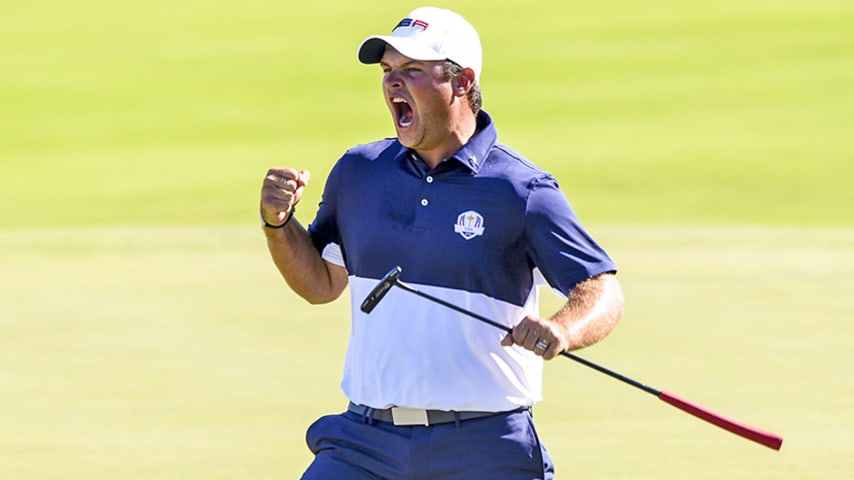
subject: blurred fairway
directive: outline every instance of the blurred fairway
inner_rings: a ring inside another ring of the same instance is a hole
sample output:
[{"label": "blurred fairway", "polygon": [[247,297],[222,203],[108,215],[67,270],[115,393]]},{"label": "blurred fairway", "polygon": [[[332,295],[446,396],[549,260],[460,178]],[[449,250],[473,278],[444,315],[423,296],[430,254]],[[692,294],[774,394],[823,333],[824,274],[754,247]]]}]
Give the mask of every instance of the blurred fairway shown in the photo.
[{"label": "blurred fairway", "polygon": [[[0,304],[4,305],[0,326],[0,477],[14,480],[88,479],[295,479],[311,459],[303,440],[306,427],[318,416],[342,410],[347,402],[337,388],[348,331],[347,300],[311,308],[288,292],[268,259],[260,233],[253,227],[144,228],[140,227],[0,233]],[[774,452],[708,425],[637,390],[568,361],[557,360],[547,365],[545,400],[535,411],[541,432],[563,478],[803,480],[844,478],[854,469],[854,386],[851,381],[854,292],[854,232],[760,228],[600,227],[593,230],[610,247],[619,262],[629,309],[610,339],[582,355],[645,382],[785,437],[782,452]]]},{"label": "blurred fairway", "polygon": [[[188,224],[244,223],[254,217],[259,178],[270,164],[312,167],[318,184],[346,148],[394,133],[381,99],[379,67],[359,65],[354,54],[366,34],[387,31],[411,6],[397,2],[350,2],[192,1],[108,2],[101,0],[3,0],[0,37],[0,198],[0,224],[9,228],[111,224]],[[454,2],[480,30],[485,52],[483,86],[486,109],[496,117],[501,139],[557,175],[586,219],[608,223],[702,223],[801,225],[854,225],[854,141],[854,28],[854,5],[849,1],[730,0],[699,3],[622,1],[594,2],[485,2]],[[319,184],[308,192],[310,204],[319,197]]]},{"label": "blurred fairway", "polygon": [[[354,50],[365,35],[386,31],[417,3],[210,1],[121,3],[98,0],[0,0],[0,359],[0,479],[193,479],[296,478],[311,458],[302,441],[305,429],[317,416],[342,409],[345,401],[337,387],[348,330],[347,300],[311,308],[288,291],[269,260],[257,220],[258,191],[265,169],[276,164],[312,169],[314,175],[298,217],[310,222],[327,171],[345,148],[393,133],[379,93],[379,70],[357,63]],[[454,2],[480,31],[485,50],[484,107],[496,117],[501,139],[556,175],[584,221],[617,259],[627,298],[627,316],[609,340],[583,353],[585,357],[787,438],[779,454],[729,435],[608,378],[564,361],[548,364],[546,399],[536,417],[562,479],[842,479],[854,471],[854,389],[851,318],[854,307],[854,32],[854,4],[848,1],[623,2]]]}]

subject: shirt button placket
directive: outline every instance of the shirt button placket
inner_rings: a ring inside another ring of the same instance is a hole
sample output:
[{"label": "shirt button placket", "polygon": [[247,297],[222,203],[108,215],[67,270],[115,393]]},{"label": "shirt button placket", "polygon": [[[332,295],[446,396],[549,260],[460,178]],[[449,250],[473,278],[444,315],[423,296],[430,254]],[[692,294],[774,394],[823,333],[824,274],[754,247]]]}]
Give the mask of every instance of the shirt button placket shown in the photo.
[{"label": "shirt button placket", "polygon": [[[425,180],[427,184],[432,184],[435,178],[431,175],[425,176]],[[425,197],[426,198],[422,198],[420,202],[421,206],[425,207],[429,205],[429,200]]]}]

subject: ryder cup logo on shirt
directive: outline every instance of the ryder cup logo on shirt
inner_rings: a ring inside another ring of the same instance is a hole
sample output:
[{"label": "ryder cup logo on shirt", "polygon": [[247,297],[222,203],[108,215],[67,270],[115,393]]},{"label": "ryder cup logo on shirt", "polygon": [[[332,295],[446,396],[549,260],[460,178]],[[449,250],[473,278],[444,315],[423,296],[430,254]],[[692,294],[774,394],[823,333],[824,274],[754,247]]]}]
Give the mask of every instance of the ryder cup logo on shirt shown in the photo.
[{"label": "ryder cup logo on shirt", "polygon": [[473,211],[467,211],[460,214],[457,219],[456,223],[454,227],[455,232],[460,234],[464,239],[468,240],[476,236],[483,235],[485,229],[483,217],[477,212]]}]

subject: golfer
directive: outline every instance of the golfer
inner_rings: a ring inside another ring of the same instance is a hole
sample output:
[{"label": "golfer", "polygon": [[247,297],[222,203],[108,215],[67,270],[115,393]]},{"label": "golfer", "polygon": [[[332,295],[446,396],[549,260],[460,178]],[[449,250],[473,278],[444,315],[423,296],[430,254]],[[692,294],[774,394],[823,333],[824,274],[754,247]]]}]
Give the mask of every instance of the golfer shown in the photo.
[{"label": "golfer", "polygon": [[[340,158],[329,174],[316,217],[306,230],[292,215],[311,177],[308,171],[291,168],[270,168],[261,191],[261,215],[272,259],[291,289],[311,303],[333,302],[349,285],[352,307],[350,334],[341,387],[350,402],[341,413],[322,417],[308,428],[307,444],[316,457],[302,477],[307,480],[412,479],[470,480],[475,479],[524,480],[553,478],[555,467],[537,435],[530,408],[541,400],[543,359],[593,344],[607,335],[621,316],[623,301],[614,263],[584,229],[552,176],[497,140],[496,124],[481,107],[482,54],[478,33],[464,18],[449,10],[424,7],[391,24],[391,35],[369,36],[358,48],[358,59],[364,64],[379,64],[382,71],[382,94],[393,120],[396,137],[353,147]],[[511,334],[399,289],[392,289],[370,314],[361,313],[359,304],[394,266],[403,267],[400,279],[422,291],[509,326]],[[538,313],[538,287],[547,286],[567,299],[565,306],[547,318]]]}]

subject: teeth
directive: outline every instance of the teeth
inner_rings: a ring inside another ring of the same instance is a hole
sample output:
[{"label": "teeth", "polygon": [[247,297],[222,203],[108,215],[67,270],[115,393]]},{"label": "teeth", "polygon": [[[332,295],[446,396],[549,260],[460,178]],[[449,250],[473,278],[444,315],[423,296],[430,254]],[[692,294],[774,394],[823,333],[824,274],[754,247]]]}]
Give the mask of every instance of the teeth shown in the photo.
[{"label": "teeth", "polygon": [[394,96],[390,99],[393,104],[405,105],[405,107],[399,107],[395,109],[398,116],[397,121],[399,127],[404,128],[410,127],[413,123],[413,119],[414,113],[408,103],[403,97]]}]

